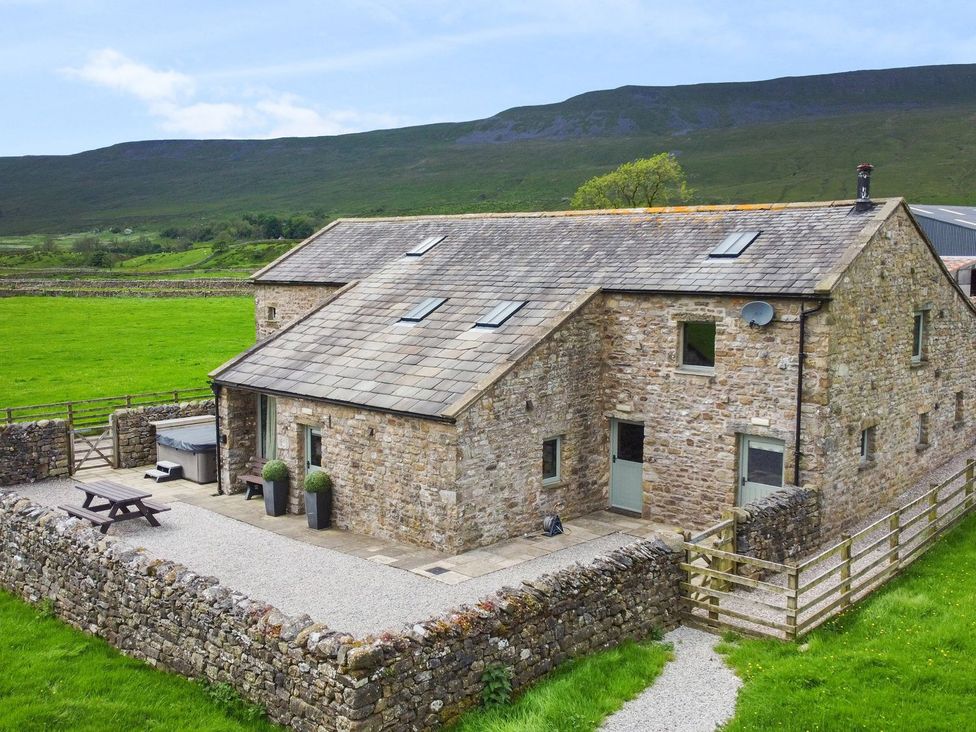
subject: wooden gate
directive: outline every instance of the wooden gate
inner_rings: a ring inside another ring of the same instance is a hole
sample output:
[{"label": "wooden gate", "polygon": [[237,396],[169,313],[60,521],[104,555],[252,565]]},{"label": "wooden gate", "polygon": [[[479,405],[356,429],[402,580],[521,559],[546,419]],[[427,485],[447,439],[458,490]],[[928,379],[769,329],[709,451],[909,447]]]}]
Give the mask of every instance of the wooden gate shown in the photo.
[{"label": "wooden gate", "polygon": [[73,474],[80,470],[105,466],[114,467],[114,438],[112,426],[109,424],[104,426],[79,428],[70,427],[71,449],[71,473]]}]

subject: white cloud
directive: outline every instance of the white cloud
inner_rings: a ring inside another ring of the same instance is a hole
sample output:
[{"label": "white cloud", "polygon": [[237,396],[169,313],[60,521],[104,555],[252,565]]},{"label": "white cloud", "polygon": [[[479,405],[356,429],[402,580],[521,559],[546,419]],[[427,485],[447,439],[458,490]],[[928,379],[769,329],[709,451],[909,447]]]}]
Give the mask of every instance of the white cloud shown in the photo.
[{"label": "white cloud", "polygon": [[62,69],[66,76],[117,91],[145,102],[147,112],[157,119],[161,130],[170,133],[200,137],[266,138],[334,135],[405,124],[404,120],[385,114],[365,113],[354,110],[337,110],[323,112],[305,104],[297,96],[264,90],[258,95],[246,90],[238,94],[248,101],[222,101],[199,100],[199,83],[193,77],[179,72],[157,70],[136,61],[113,49],[104,49],[91,54],[83,67]]},{"label": "white cloud", "polygon": [[87,63],[79,68],[69,68],[63,70],[66,75],[132,95],[149,102],[171,101],[193,93],[195,85],[192,79],[186,75],[173,71],[158,71],[137,62],[112,49],[103,49],[90,54]]}]

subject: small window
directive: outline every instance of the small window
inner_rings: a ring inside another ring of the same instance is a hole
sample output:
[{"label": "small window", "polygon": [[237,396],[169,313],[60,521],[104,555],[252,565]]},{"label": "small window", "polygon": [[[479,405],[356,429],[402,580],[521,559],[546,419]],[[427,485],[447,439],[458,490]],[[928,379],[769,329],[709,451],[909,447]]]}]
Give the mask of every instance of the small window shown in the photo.
[{"label": "small window", "polygon": [[482,328],[496,328],[501,325],[527,304],[526,301],[505,301],[500,303],[475,323],[475,327]]},{"label": "small window", "polygon": [[421,321],[447,301],[447,298],[441,298],[433,297],[426,299],[408,311],[405,315],[400,318],[400,322],[404,322],[413,323]]},{"label": "small window", "polygon": [[418,257],[424,254],[446,238],[445,234],[440,236],[432,236],[427,238],[406,253],[406,256],[413,256]]},{"label": "small window", "polygon": [[860,458],[862,463],[868,463],[874,461],[875,449],[876,429],[875,425],[862,430],[861,434],[860,449]]},{"label": "small window", "polygon": [[710,252],[709,257],[716,258],[733,258],[737,257],[760,235],[761,231],[743,231],[730,234],[716,247]]},{"label": "small window", "polygon": [[927,446],[929,443],[929,413],[920,413],[918,421],[918,446]]},{"label": "small window", "polygon": [[543,485],[559,482],[561,475],[561,437],[549,438],[543,442]]},{"label": "small window", "polygon": [[267,320],[276,320],[276,308],[270,305],[267,309]]},{"label": "small window", "polygon": [[955,393],[955,404],[954,421],[957,426],[962,425],[965,421],[965,403],[964,392],[960,391]]},{"label": "small window", "polygon": [[682,326],[681,351],[681,366],[694,369],[705,370],[713,370],[715,363],[715,350],[716,326],[714,322],[684,322]]},{"label": "small window", "polygon": [[917,364],[925,360],[926,342],[926,324],[927,316],[926,311],[916,311],[914,314],[913,329],[913,341],[912,362]]}]

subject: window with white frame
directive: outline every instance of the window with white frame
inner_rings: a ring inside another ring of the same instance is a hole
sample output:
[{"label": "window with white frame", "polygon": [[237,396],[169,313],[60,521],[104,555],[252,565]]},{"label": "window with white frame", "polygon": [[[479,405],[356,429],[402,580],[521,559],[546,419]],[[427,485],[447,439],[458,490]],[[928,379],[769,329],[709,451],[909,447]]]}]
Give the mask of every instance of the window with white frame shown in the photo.
[{"label": "window with white frame", "polygon": [[681,336],[680,363],[682,368],[710,372],[715,367],[715,354],[716,326],[714,322],[703,322],[689,321],[681,324]]},{"label": "window with white frame", "polygon": [[543,485],[553,484],[559,482],[561,478],[561,437],[554,437],[543,441],[543,469],[542,473],[543,481]]}]

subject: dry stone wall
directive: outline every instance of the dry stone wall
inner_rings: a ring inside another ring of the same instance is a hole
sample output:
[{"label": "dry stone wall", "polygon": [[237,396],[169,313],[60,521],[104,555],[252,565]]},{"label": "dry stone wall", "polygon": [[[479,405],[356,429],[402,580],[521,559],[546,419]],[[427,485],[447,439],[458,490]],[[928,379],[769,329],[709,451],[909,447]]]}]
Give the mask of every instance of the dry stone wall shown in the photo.
[{"label": "dry stone wall", "polygon": [[791,487],[766,496],[758,501],[736,510],[736,551],[747,556],[779,563],[794,561],[806,555],[821,542],[821,524],[818,492],[806,489]]},{"label": "dry stone wall", "polygon": [[68,475],[70,470],[70,431],[66,422],[62,420],[45,420],[27,423],[0,424],[0,486],[29,482]]},{"label": "dry stone wall", "polygon": [[110,417],[115,439],[115,468],[128,468],[154,464],[156,460],[156,430],[152,423],[163,420],[216,414],[215,400],[205,400],[192,402],[147,406],[117,410]]},{"label": "dry stone wall", "polygon": [[341,285],[273,285],[256,282],[254,286],[256,331],[258,341],[266,338],[312,310],[330,295],[339,289]]},{"label": "dry stone wall", "polygon": [[249,281],[233,279],[118,279],[18,279],[0,278],[0,297],[31,296],[106,297],[174,297],[225,296],[246,297],[252,293],[253,287]]},{"label": "dry stone wall", "polygon": [[678,554],[659,542],[641,542],[616,550],[586,566],[576,565],[514,589],[505,589],[473,606],[423,621],[404,631],[358,639],[313,622],[308,616],[287,617],[271,606],[220,585],[217,581],[99,534],[85,524],[8,492],[0,492],[0,586],[32,602],[51,600],[58,615],[76,627],[101,636],[130,655],[182,674],[233,686],[247,699],[266,707],[271,719],[301,732],[329,732],[437,729],[480,701],[484,668],[497,663],[511,670],[514,690],[522,689],[565,660],[674,627],[680,612]]}]

